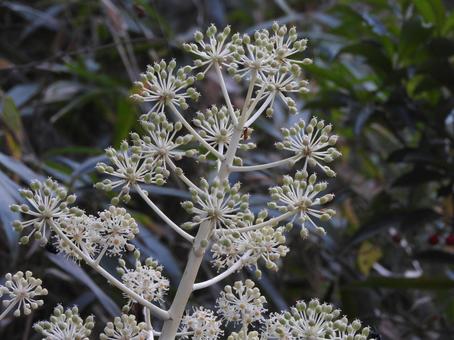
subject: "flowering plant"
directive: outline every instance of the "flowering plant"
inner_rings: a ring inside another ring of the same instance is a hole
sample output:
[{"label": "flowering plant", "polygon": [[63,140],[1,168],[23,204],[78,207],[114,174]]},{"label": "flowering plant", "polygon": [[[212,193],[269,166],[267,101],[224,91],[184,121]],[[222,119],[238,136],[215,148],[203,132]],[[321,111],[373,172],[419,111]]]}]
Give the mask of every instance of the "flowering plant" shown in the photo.
[{"label": "flowering plant", "polygon": [[[369,330],[356,321],[350,322],[331,306],[314,300],[307,303],[300,301],[288,311],[267,314],[266,299],[251,279],[225,286],[215,304],[216,312],[201,306],[187,310],[189,300],[193,292],[212,286],[246,267],[254,267],[259,280],[263,262],[269,270],[278,270],[280,261],[289,251],[286,242],[286,233],[295,224],[299,225],[301,237],[307,238],[312,230],[317,236],[326,234],[320,222],[330,220],[336,212],[326,207],[335,196],[325,192],[329,184],[317,178],[316,171],[320,171],[322,176],[333,177],[336,173],[327,165],[341,155],[335,147],[337,138],[332,132],[332,127],[315,118],[282,129],[282,140],[276,142],[276,148],[292,154],[282,160],[263,164],[251,164],[247,153],[257,146],[250,140],[255,121],[263,115],[271,117],[279,100],[293,115],[298,112],[292,94],[308,92],[309,82],[302,77],[302,67],[312,62],[309,58],[300,59],[299,55],[306,49],[307,40],[298,38],[295,27],[288,29],[275,23],[270,31],[261,29],[252,36],[230,33],[230,26],[219,32],[215,26],[210,26],[205,33],[195,32],[194,43],[184,44],[184,49],[195,56],[194,64],[178,68],[175,61],[161,61],[151,65],[135,84],[132,99],[150,103],[151,109],[139,118],[145,134],[132,133],[131,142],[124,141],[118,150],[110,148],[105,151],[110,163],[99,163],[96,169],[107,177],[95,186],[99,189],[116,192],[109,208],[93,216],[72,205],[77,200],[54,181],[32,182],[31,188],[21,192],[30,204],[14,205],[10,209],[22,213],[25,219],[13,223],[18,232],[26,231],[20,242],[26,245],[33,237],[44,245],[49,241],[54,242],[59,252],[92,268],[123,293],[126,300],[122,315],[109,322],[101,335],[101,339],[172,339],[176,337],[209,340],[225,335],[232,339],[369,339]],[[152,258],[144,259],[132,242],[139,230],[134,218],[119,204],[130,200],[133,195],[138,196],[171,228],[190,245],[186,267],[171,303],[166,303],[171,283],[165,276],[165,269]],[[232,183],[231,174],[291,167],[298,167],[294,175],[285,175],[277,185],[269,189],[270,198],[269,209],[255,212],[249,207],[249,195],[243,192],[240,183]],[[46,339],[87,339],[90,335],[94,321],[92,315],[83,320],[76,307],[64,310],[62,306],[57,306],[50,320],[36,323],[34,328]],[[0,287],[0,294],[9,294],[10,299],[4,300],[5,309],[0,318],[16,307],[15,315],[26,314],[44,303],[34,297],[47,294],[40,280],[20,272],[14,275],[8,274],[5,286]],[[148,195],[142,184],[165,185],[172,173],[187,186],[191,199],[181,203],[189,215],[186,223],[179,225],[166,215]],[[225,105],[219,107],[215,105],[196,114],[193,120],[188,119],[189,102],[199,99],[195,84],[205,78],[208,71],[216,74]],[[229,75],[247,87],[242,108],[234,107],[224,79]],[[206,176],[199,182],[187,177],[177,163],[184,158],[205,164]],[[196,282],[198,272],[206,253],[211,253],[212,264],[220,273],[206,281]],[[102,266],[105,256],[118,258],[119,264],[117,277]],[[143,308],[143,323],[129,312],[134,303]],[[220,328],[223,323],[234,325],[235,331],[230,334]],[[163,320],[160,329],[153,328],[152,318]],[[132,253],[135,262],[134,266],[128,263],[128,253]]]}]

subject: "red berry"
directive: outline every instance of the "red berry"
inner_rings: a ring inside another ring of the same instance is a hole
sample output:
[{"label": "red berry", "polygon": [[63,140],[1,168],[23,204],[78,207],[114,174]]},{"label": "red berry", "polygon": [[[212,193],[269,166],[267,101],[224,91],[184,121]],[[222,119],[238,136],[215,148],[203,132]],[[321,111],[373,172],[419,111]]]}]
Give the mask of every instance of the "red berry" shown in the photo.
[{"label": "red berry", "polygon": [[393,235],[392,236],[393,243],[394,242],[398,244],[401,242],[401,235],[397,233]]},{"label": "red berry", "polygon": [[428,239],[428,243],[432,245],[434,245],[438,244],[439,240],[439,236],[436,234],[431,235]]},{"label": "red berry", "polygon": [[449,246],[453,246],[454,244],[454,234],[449,234],[446,238],[445,240],[445,244]]}]

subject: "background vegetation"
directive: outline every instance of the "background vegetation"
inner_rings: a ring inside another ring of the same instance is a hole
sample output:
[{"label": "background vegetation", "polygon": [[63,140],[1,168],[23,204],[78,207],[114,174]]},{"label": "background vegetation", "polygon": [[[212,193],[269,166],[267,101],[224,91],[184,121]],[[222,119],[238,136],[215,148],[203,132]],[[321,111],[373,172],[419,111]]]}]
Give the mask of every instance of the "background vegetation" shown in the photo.
[{"label": "background vegetation", "polygon": [[[117,145],[138,127],[136,120],[142,109],[127,99],[132,83],[147,64],[162,58],[177,58],[178,63],[190,63],[179,47],[182,42],[192,39],[193,32],[213,22],[220,26],[231,24],[234,31],[251,32],[258,28],[270,27],[273,21],[295,25],[300,35],[310,39],[309,55],[316,61],[307,70],[313,92],[297,101],[305,116],[316,115],[332,122],[341,139],[342,160],[337,162],[338,176],[331,184],[335,191],[338,216],[323,239],[300,240],[297,231],[290,239],[292,251],[287,257],[279,274],[267,273],[259,283],[268,298],[270,309],[280,310],[297,299],[315,297],[337,304],[351,317],[359,317],[385,339],[452,339],[454,335],[454,105],[454,15],[452,2],[439,0],[361,1],[169,0],[38,1],[0,1],[0,100],[1,104],[0,163],[0,274],[28,268],[42,278],[50,293],[43,308],[28,317],[4,320],[0,326],[0,337],[6,339],[33,339],[32,323],[49,316],[55,303],[79,305],[83,315],[94,313],[99,328],[120,311],[122,297],[87,268],[78,266],[57,255],[51,243],[44,247],[19,247],[11,223],[16,217],[7,207],[20,199],[17,188],[34,178],[53,176],[77,193],[80,205],[91,213],[109,204],[109,196],[92,188],[98,177],[93,166],[103,158],[103,148]],[[173,234],[137,200],[128,206],[141,224],[139,243],[145,254],[158,258],[172,282],[178,281],[187,250]],[[288,124],[291,119],[283,110],[277,110],[272,119],[260,119],[253,136],[260,146],[254,156],[258,162],[276,159],[277,154],[269,140],[279,137],[279,128]],[[182,215],[178,204],[185,196],[177,181],[170,181],[168,186],[152,189],[163,207],[173,216]],[[217,84],[208,80],[195,110],[204,108],[220,99]],[[255,182],[272,182],[273,173],[253,173],[247,180],[252,191]],[[199,303],[208,305],[217,294],[219,286],[194,298]],[[264,196],[258,193],[251,198],[256,209],[265,204]],[[193,176],[198,176],[198,169],[192,169]]]}]

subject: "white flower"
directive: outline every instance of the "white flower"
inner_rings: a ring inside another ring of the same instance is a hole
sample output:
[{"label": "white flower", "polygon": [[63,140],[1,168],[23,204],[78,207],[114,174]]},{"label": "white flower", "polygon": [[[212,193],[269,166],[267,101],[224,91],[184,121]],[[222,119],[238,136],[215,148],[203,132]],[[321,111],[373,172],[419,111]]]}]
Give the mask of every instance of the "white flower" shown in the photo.
[{"label": "white flower", "polygon": [[335,172],[329,167],[321,163],[330,163],[341,155],[339,151],[333,147],[337,141],[337,135],[330,135],[331,129],[331,125],[325,125],[323,121],[318,121],[317,118],[312,118],[307,126],[302,119],[289,129],[283,128],[282,133],[284,137],[283,141],[276,143],[276,147],[280,150],[287,150],[293,152],[301,158],[304,158],[304,169],[306,169],[308,164],[313,167],[318,166],[324,171],[324,173],[331,177],[335,176]]},{"label": "white flower", "polygon": [[231,333],[227,339],[228,340],[260,340],[259,333],[256,331],[252,331],[247,333],[246,338],[245,338],[243,333],[242,332],[240,333],[233,332],[232,335]]},{"label": "white flower", "polygon": [[[251,265],[256,267],[258,276],[260,272],[258,269],[258,261],[262,259],[265,263],[267,268],[273,270],[278,270],[277,262],[280,258],[285,256],[289,250],[285,244],[286,240],[283,234],[285,230],[283,227],[275,228],[270,226],[261,228],[256,230],[243,232],[240,230],[234,233],[221,233],[220,238],[215,241],[211,248],[213,255],[213,264],[218,270],[231,266],[241,258],[245,253],[249,252],[249,256],[243,262],[243,266]],[[263,223],[267,216],[267,211],[262,209],[254,223],[254,218],[253,214],[245,214],[242,220],[245,227],[255,224]]]},{"label": "white flower", "polygon": [[273,209],[279,209],[280,213],[294,212],[295,216],[292,221],[298,215],[301,226],[301,236],[305,239],[308,235],[308,231],[304,222],[309,221],[315,227],[315,231],[323,236],[327,232],[316,224],[313,219],[314,217],[323,221],[331,219],[334,215],[335,211],[331,209],[326,209],[319,207],[328,203],[334,198],[334,194],[327,194],[321,197],[317,197],[319,193],[325,190],[327,186],[326,182],[316,183],[317,178],[315,173],[308,177],[308,173],[305,170],[296,172],[294,179],[290,176],[284,176],[283,185],[270,188],[270,195],[274,202],[270,202],[268,206]]},{"label": "white flower", "polygon": [[37,332],[42,334],[43,339],[50,340],[89,340],[89,337],[94,326],[94,316],[89,316],[84,320],[79,316],[78,307],[67,308],[65,312],[61,305],[58,305],[54,310],[53,314],[50,318],[50,321],[40,321],[34,324],[33,327]]},{"label": "white flower", "polygon": [[48,295],[47,289],[43,288],[41,279],[34,278],[32,272],[26,270],[25,274],[21,271],[19,271],[13,275],[9,273],[5,275],[5,281],[4,285],[0,285],[0,297],[4,296],[8,297],[2,301],[5,311],[0,315],[0,320],[10,311],[14,308],[17,307],[14,312],[14,316],[18,317],[22,314],[29,315],[33,310],[38,308],[44,304],[43,300],[37,297]]},{"label": "white flower", "polygon": [[[185,333],[190,333],[193,340],[214,340],[219,338],[223,333],[221,329],[221,321],[217,319],[212,311],[203,307],[197,307],[199,308],[194,308],[193,312],[184,316],[181,323],[180,332],[184,334]],[[182,335],[181,338],[188,339],[188,335]]]},{"label": "white flower", "polygon": [[228,180],[222,182],[214,181],[210,186],[205,179],[201,179],[199,187],[200,191],[191,188],[192,201],[181,202],[183,207],[188,213],[195,215],[191,221],[183,224],[184,228],[192,228],[199,225],[205,221],[210,221],[216,229],[227,228],[234,228],[241,220],[248,208],[248,202],[249,196],[246,194],[239,194],[240,184],[238,183],[230,187]]},{"label": "white flower", "polygon": [[29,234],[20,238],[21,244],[27,244],[33,234],[35,239],[41,240],[41,244],[45,245],[47,243],[48,231],[49,226],[57,219],[73,215],[78,215],[82,214],[82,210],[75,208],[69,208],[70,204],[74,203],[76,199],[76,195],[67,195],[67,191],[56,182],[49,178],[42,183],[38,181],[32,181],[30,185],[31,190],[25,189],[20,190],[20,194],[28,201],[29,205],[24,204],[20,205],[14,204],[10,207],[13,212],[20,212],[24,215],[30,216],[30,220],[22,221],[17,220],[13,222],[13,227],[19,232],[26,228],[30,228]]},{"label": "white flower", "polygon": [[313,299],[307,304],[302,301],[298,301],[295,306],[290,308],[288,312],[275,313],[271,314],[269,319],[265,322],[265,326],[262,335],[262,339],[271,340],[291,340],[295,339],[308,340],[330,339],[341,340],[365,340],[369,339],[369,327],[361,328],[361,323],[357,320],[350,324],[346,317],[339,318],[340,314],[340,310],[334,310],[333,306],[325,303],[321,304],[317,299]]},{"label": "white flower", "polygon": [[127,202],[130,198],[129,194],[131,186],[141,182],[149,184],[154,184],[163,185],[165,182],[165,175],[167,175],[165,169],[161,166],[162,162],[160,160],[143,156],[140,148],[136,146],[130,147],[126,141],[123,141],[119,151],[112,148],[106,149],[106,153],[113,166],[102,163],[98,163],[96,168],[100,172],[117,178],[114,180],[106,179],[96,184],[96,188],[110,192],[113,188],[122,187],[120,194],[112,199],[112,204],[117,204],[120,198]]},{"label": "white flower", "polygon": [[[125,285],[146,300],[151,302],[154,301],[162,302],[169,288],[169,280],[163,276],[162,273],[163,268],[154,260],[148,257],[143,265],[137,258],[136,261],[136,265],[134,269],[128,269],[124,260],[122,259],[119,260],[120,267],[116,268],[121,276],[121,279]],[[133,302],[129,296],[126,296],[130,299],[129,304]]]},{"label": "white flower", "polygon": [[168,63],[162,60],[154,65],[148,65],[146,73],[141,75],[141,80],[135,83],[136,89],[136,93],[131,96],[133,99],[144,102],[150,102],[154,104],[149,112],[164,112],[165,107],[171,104],[184,110],[188,108],[188,105],[185,100],[189,98],[196,101],[200,95],[191,87],[187,87],[194,83],[195,78],[188,75],[191,70],[190,66],[180,68],[175,72],[176,63],[174,59]]},{"label": "white flower", "polygon": [[257,321],[261,321],[264,319],[263,314],[267,309],[263,306],[266,302],[265,297],[261,295],[260,290],[256,287],[254,282],[248,279],[244,283],[240,281],[235,282],[233,288],[229,285],[225,286],[224,291],[221,292],[217,302],[218,313],[228,322],[239,323],[243,325],[243,327]]},{"label": "white flower", "polygon": [[[97,221],[96,217],[83,214],[80,216],[71,216],[60,218],[56,222],[62,232],[83,252],[90,257],[94,256],[98,249],[98,244],[100,241],[99,228],[97,228]],[[79,262],[81,259],[80,255],[75,252],[68,242],[61,238],[55,235],[55,241],[54,243],[59,252],[61,252]]]},{"label": "white flower", "polygon": [[[199,129],[199,135],[203,138],[212,146],[218,149],[221,155],[230,144],[231,139],[234,132],[234,125],[231,119],[231,116],[228,112],[227,108],[223,106],[219,109],[214,105],[203,113],[204,112],[198,112],[193,122]],[[244,139],[248,139],[252,131],[251,129],[247,132],[247,136],[240,141],[239,148],[243,150],[249,150],[255,147],[255,143],[244,143]],[[238,118],[240,114],[239,110],[235,110],[234,114]]]},{"label": "white flower", "polygon": [[127,242],[132,240],[139,231],[137,224],[134,219],[125,209],[120,207],[110,206],[109,209],[99,213],[99,218],[96,224],[96,226],[100,235],[100,245],[108,255],[115,256],[120,256],[125,249],[130,251],[134,249],[134,246]]},{"label": "white flower", "polygon": [[[198,31],[194,34],[195,43],[187,44],[183,45],[186,51],[190,52],[196,55],[200,59],[196,59],[194,63],[196,67],[205,67],[204,72],[197,77],[202,77],[211,67],[214,64],[223,65],[228,67],[233,60],[232,54],[233,54],[231,47],[231,42],[227,39],[231,31],[230,26],[225,27],[222,32],[217,34],[217,29],[213,24],[206,30],[206,36],[208,41],[204,41],[204,34]],[[234,42],[239,38],[239,34],[235,34],[232,38]]]},{"label": "white flower", "polygon": [[147,159],[159,160],[162,162],[162,166],[166,167],[166,159],[172,159],[179,160],[184,156],[193,156],[197,151],[193,149],[183,150],[179,148],[192,141],[193,137],[191,134],[176,137],[176,135],[182,128],[182,123],[178,122],[174,124],[169,122],[164,113],[151,112],[141,117],[141,123],[147,134],[147,135],[141,138],[136,132],[131,135],[134,145],[140,149],[141,155]]},{"label": "white flower", "polygon": [[104,332],[100,334],[100,340],[146,340],[148,336],[149,332],[145,322],[138,323],[134,315],[121,314],[121,317],[115,317],[114,321],[107,323],[106,327],[104,328]]}]

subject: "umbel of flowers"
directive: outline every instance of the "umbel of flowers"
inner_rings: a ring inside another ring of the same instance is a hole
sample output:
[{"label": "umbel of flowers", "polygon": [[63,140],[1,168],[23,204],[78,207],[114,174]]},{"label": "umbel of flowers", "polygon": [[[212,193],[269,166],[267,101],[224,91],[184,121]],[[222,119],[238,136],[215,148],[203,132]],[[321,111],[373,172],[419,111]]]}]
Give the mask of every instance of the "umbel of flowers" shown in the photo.
[{"label": "umbel of flowers", "polygon": [[[113,193],[112,206],[95,214],[89,214],[75,206],[76,198],[51,179],[41,182],[36,181],[20,192],[28,204],[14,205],[10,209],[21,214],[23,219],[13,222],[14,229],[24,234],[19,241],[25,245],[35,238],[43,245],[52,241],[59,252],[80,264],[90,267],[122,293],[125,299],[124,312],[106,325],[100,339],[187,339],[210,340],[226,336],[230,339],[369,339],[369,330],[358,321],[350,322],[331,306],[314,300],[307,303],[299,301],[287,311],[268,313],[265,300],[252,278],[225,286],[211,310],[205,306],[187,306],[193,292],[213,286],[246,267],[253,267],[259,280],[264,266],[269,270],[278,270],[282,260],[290,250],[286,244],[287,232],[296,224],[303,239],[313,233],[321,238],[326,232],[323,225],[336,214],[329,206],[334,197],[323,178],[335,177],[335,171],[328,165],[341,155],[336,148],[337,136],[332,133],[332,126],[316,118],[305,120],[299,119],[294,125],[282,128],[282,139],[276,142],[276,150],[283,153],[282,160],[256,165],[248,155],[257,146],[252,137],[255,121],[272,116],[278,101],[292,114],[298,114],[294,95],[309,92],[309,83],[303,76],[303,67],[313,61],[300,57],[307,45],[307,40],[299,37],[295,28],[289,28],[274,23],[271,30],[259,30],[252,35],[232,33],[229,26],[220,31],[212,24],[205,33],[196,32],[192,43],[184,44],[184,49],[195,57],[193,64],[178,68],[174,60],[157,62],[149,66],[134,86],[133,100],[147,103],[151,109],[140,117],[143,134],[133,133],[130,142],[124,141],[118,150],[107,148],[106,153],[109,162],[97,164],[97,170],[105,177],[95,187]],[[133,198],[141,199],[149,206],[149,210],[190,245],[185,270],[180,282],[170,282],[165,275],[165,269],[153,258],[144,259],[132,242],[139,232],[138,224],[121,204]],[[5,283],[0,289],[4,307],[0,319],[6,317],[10,311],[16,316],[29,313],[43,304],[42,298],[48,292],[30,272],[7,274]],[[58,305],[49,321],[38,321],[33,328],[46,339],[88,339],[94,324],[94,316],[81,317],[76,306],[66,309]],[[269,190],[269,209],[254,213],[249,206],[249,195],[242,191],[241,183],[233,183],[230,175],[274,169],[280,170],[293,168],[290,173],[279,178]],[[186,186],[191,199],[180,204],[188,214],[186,222],[180,225],[162,211],[158,203],[148,195],[145,184],[165,185],[176,177]],[[216,77],[222,93],[223,103],[194,113],[189,108],[200,96],[196,89],[209,71]],[[233,105],[225,78],[232,77],[244,86],[244,99],[240,108]],[[219,272],[209,280],[197,282],[198,271],[207,252],[211,253],[212,265]],[[195,162],[206,172],[201,180],[188,177],[178,163],[183,159]],[[105,256],[118,259],[117,273],[112,273],[103,266]],[[143,317],[135,317],[130,310],[133,303],[142,307]],[[234,330],[231,334],[221,328],[224,323]]]}]

